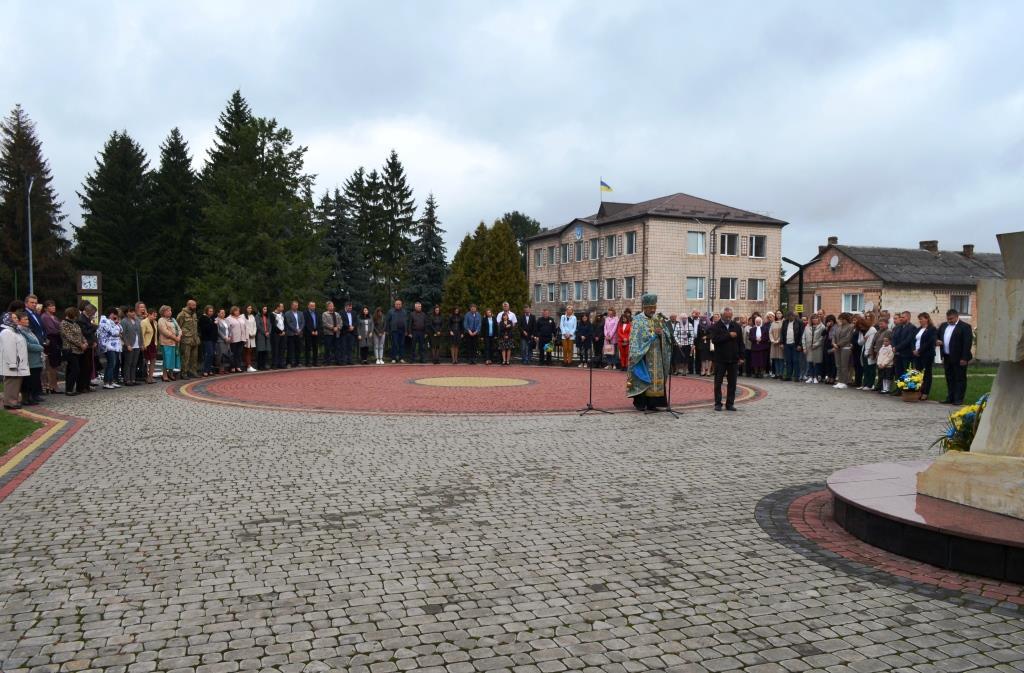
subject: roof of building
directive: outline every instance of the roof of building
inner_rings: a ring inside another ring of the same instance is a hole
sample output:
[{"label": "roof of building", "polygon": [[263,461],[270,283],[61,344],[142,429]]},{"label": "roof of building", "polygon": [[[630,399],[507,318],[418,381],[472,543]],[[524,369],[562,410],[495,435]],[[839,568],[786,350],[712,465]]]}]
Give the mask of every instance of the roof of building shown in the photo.
[{"label": "roof of building", "polygon": [[713,223],[722,222],[784,226],[789,223],[768,216],[732,207],[683,193],[678,193],[634,204],[617,202],[603,202],[598,212],[589,216],[577,218],[564,225],[543,230],[529,239],[543,238],[561,233],[577,222],[583,222],[599,227],[610,224],[646,217],[657,217],[689,220],[703,218]]},{"label": "roof of building", "polygon": [[922,249],[840,245],[828,245],[813,261],[828,256],[828,251],[834,249],[844,254],[873,273],[884,282],[903,285],[974,286],[979,278],[1003,278],[1004,274],[1002,256],[997,253],[975,253],[969,257],[960,251],[943,251],[933,252]]}]

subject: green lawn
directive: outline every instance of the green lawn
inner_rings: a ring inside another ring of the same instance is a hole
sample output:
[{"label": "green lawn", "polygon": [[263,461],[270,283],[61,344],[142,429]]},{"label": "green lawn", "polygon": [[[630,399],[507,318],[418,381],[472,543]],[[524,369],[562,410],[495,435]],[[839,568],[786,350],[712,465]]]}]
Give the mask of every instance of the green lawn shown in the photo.
[{"label": "green lawn", "polygon": [[0,414],[0,456],[6,453],[9,448],[34,431],[42,424],[3,410]]},{"label": "green lawn", "polygon": [[[984,394],[990,392],[995,378],[996,367],[981,366],[976,368],[972,367],[968,369],[968,377],[966,394],[964,400],[965,404],[971,404]],[[946,398],[947,388],[944,374],[941,368],[937,366],[933,372],[933,382],[929,398],[940,402]]]}]

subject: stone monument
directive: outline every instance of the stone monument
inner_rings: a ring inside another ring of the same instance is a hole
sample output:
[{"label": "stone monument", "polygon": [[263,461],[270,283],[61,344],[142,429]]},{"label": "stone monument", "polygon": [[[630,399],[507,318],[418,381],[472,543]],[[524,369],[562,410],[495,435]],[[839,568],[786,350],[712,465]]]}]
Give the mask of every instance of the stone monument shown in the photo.
[{"label": "stone monument", "polygon": [[978,324],[975,356],[980,360],[1000,362],[988,402],[969,452],[947,451],[916,477],[918,493],[997,513],[1024,519],[1024,231],[997,235],[1005,267],[1005,279],[979,279],[977,288]]}]

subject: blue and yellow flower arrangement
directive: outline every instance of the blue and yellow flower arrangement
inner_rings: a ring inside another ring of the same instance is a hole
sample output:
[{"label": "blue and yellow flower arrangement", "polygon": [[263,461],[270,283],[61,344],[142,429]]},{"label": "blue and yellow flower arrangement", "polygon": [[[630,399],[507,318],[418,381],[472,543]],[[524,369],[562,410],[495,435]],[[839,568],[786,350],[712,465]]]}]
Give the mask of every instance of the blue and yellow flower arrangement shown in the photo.
[{"label": "blue and yellow flower arrangement", "polygon": [[976,403],[964,406],[949,415],[946,429],[943,435],[938,438],[934,444],[940,444],[944,451],[969,451],[980,423],[981,417],[987,404],[988,394],[981,396]]}]

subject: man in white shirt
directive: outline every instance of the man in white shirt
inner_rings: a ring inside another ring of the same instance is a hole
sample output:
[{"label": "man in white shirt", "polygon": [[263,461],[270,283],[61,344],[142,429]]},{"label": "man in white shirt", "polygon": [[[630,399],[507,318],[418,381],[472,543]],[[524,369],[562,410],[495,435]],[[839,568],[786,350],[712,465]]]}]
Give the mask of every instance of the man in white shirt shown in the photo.
[{"label": "man in white shirt", "polygon": [[508,313],[512,325],[517,325],[517,318],[515,312],[511,311],[509,302],[505,301],[502,305],[502,314]]}]

